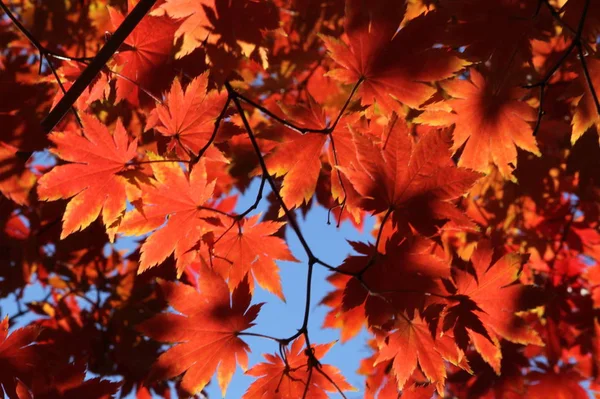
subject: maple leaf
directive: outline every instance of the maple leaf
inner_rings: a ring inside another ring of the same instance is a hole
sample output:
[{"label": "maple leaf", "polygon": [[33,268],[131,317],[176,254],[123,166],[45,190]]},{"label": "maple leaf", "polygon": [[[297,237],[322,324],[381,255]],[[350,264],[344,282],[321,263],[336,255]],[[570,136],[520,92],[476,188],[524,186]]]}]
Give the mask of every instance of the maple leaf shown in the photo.
[{"label": "maple leaf", "polygon": [[[140,87],[146,88],[153,80],[152,72],[166,62],[173,47],[173,34],[179,28],[179,23],[165,16],[161,17],[146,16],[136,27],[124,42],[124,46],[114,57],[116,64],[121,67],[120,74],[126,78],[117,78],[116,89],[116,102],[125,99],[135,106],[139,106],[138,92]],[[115,30],[121,25],[125,18],[123,14],[112,7],[108,7],[110,18]],[[128,9],[132,10],[135,5],[135,0],[128,0]]]},{"label": "maple leaf", "polygon": [[145,129],[154,128],[164,135],[172,138],[168,148],[170,151],[178,144],[197,154],[209,141],[215,128],[214,123],[221,112],[227,100],[227,92],[220,93],[215,90],[207,91],[208,79],[208,74],[204,73],[190,82],[184,92],[178,79],[175,79],[170,91],[166,96],[166,101],[159,105],[150,113]]},{"label": "maple leaf", "polygon": [[103,223],[108,229],[126,209],[127,185],[125,178],[118,174],[126,170],[127,164],[137,155],[137,141],[130,141],[121,121],[117,122],[112,136],[106,126],[90,115],[84,114],[81,117],[83,125],[83,136],[72,131],[52,133],[49,138],[57,147],[50,151],[70,164],[56,166],[39,179],[37,191],[40,199],[47,201],[71,198],[63,216],[62,238],[87,227],[102,213]]},{"label": "maple leaf", "polygon": [[11,399],[22,399],[18,392],[23,389],[22,384],[30,382],[32,372],[34,372],[39,365],[40,360],[35,345],[31,345],[37,338],[41,330],[36,326],[29,326],[16,330],[9,337],[8,332],[9,320],[6,316],[0,324],[0,394],[5,394]]},{"label": "maple leaf", "polygon": [[150,154],[151,165],[155,180],[154,186],[146,185],[142,191],[142,210],[135,209],[127,213],[119,227],[119,232],[128,235],[140,235],[155,230],[145,241],[141,248],[140,264],[138,274],[162,262],[171,254],[175,253],[177,271],[180,276],[186,266],[196,259],[197,255],[195,249],[206,230],[207,223],[204,219],[210,216],[214,218],[215,214],[203,206],[211,198],[216,181],[208,182],[205,160],[201,159],[187,177],[177,161],[167,162],[161,157]]},{"label": "maple leaf", "polygon": [[[494,345],[489,345],[475,337],[475,347],[481,354],[484,359],[499,371],[499,345],[494,334],[514,343],[544,345],[538,334],[523,319],[515,314],[519,311],[524,310],[522,302],[529,286],[517,284],[519,275],[521,271],[521,256],[514,254],[506,254],[492,265],[492,250],[489,241],[481,241],[471,258],[475,275],[470,274],[466,271],[456,270],[454,279],[457,289],[457,294],[468,297],[476,305],[464,310],[459,314],[457,323],[464,323],[464,328],[469,328],[469,335],[473,341],[475,335],[481,335]],[[465,302],[457,296],[459,303]],[[472,321],[472,315],[477,317]]]},{"label": "maple leaf", "polygon": [[[78,110],[86,110],[91,103],[98,100],[103,100],[109,97],[110,93],[109,77],[108,77],[107,73],[102,72],[94,79],[77,100],[76,104]],[[65,90],[69,90],[72,86],[72,84],[81,74],[87,65],[68,61],[56,72],[67,81],[62,84]],[[55,95],[52,106],[56,106],[64,94],[61,88]],[[47,78],[50,83],[54,80],[54,76],[52,75]]]},{"label": "maple leaf", "polygon": [[344,289],[351,277],[341,274],[333,274],[327,277],[327,281],[335,286],[335,290],[330,292],[321,300],[320,304],[333,308],[326,315],[323,323],[323,327],[328,328],[336,328],[340,330],[341,340],[344,343],[358,334],[366,322],[364,309],[360,305],[348,310],[344,305]]},{"label": "maple leaf", "polygon": [[[375,399],[376,394],[378,398],[398,397],[397,381],[391,371],[392,365],[392,360],[380,362],[375,365],[378,355],[378,341],[372,337],[368,342],[369,349],[374,353],[369,357],[362,359],[357,373],[366,377],[365,384],[365,399]],[[430,399],[433,394],[433,389],[429,397]]]},{"label": "maple leaf", "polygon": [[241,0],[228,1],[202,0],[198,1],[182,0],[166,0],[152,15],[158,15],[165,12],[173,18],[184,19],[180,26],[175,33],[175,39],[182,39],[181,49],[176,53],[176,58],[181,58],[207,43],[213,45],[223,45],[226,50],[231,51],[236,50],[248,55],[261,43],[264,32],[278,27],[278,13],[274,3],[262,0],[249,2]]},{"label": "maple leaf", "polygon": [[[592,93],[584,77],[580,75],[581,84],[585,87],[583,96],[576,99],[576,106],[572,121],[572,128],[571,145],[575,144],[582,135],[593,126],[595,126],[600,138],[600,116]],[[596,88],[600,88],[600,60],[593,57],[586,57],[586,61],[592,85]]]},{"label": "maple leaf", "polygon": [[101,399],[112,398],[119,388],[121,383],[112,382],[99,378],[95,378],[85,381],[86,370],[84,362],[77,364],[69,364],[58,370],[51,370],[52,374],[43,376],[42,381],[36,381],[33,385],[32,390],[36,399],[71,399],[80,398]]},{"label": "maple leaf", "polygon": [[340,168],[363,198],[360,205],[363,209],[376,213],[392,210],[395,220],[402,225],[409,223],[420,232],[431,234],[437,220],[451,220],[458,226],[473,229],[477,227],[451,202],[469,190],[481,175],[465,168],[457,168],[451,160],[447,145],[438,133],[432,132],[413,144],[406,123],[400,119],[392,119],[385,132],[386,136],[378,143],[374,137],[356,133],[354,137],[359,165]]},{"label": "maple leaf", "polygon": [[[255,215],[241,223],[239,228],[229,228],[222,236],[218,230],[214,234],[220,237],[213,249],[214,258],[212,261],[213,269],[227,280],[231,290],[243,281],[245,277],[251,273],[261,287],[284,300],[279,273],[275,260],[280,260],[296,262],[298,261],[291,253],[284,240],[273,235],[282,227],[283,223],[269,221],[258,223],[260,215]],[[251,292],[253,287],[251,282],[250,286]]]},{"label": "maple leaf", "polygon": [[[310,360],[306,353],[304,336],[301,336],[292,343],[290,349],[285,348],[285,362],[279,355],[265,354],[266,362],[259,363],[245,373],[259,378],[252,383],[244,395],[242,399],[295,399],[304,397],[319,399],[329,398],[328,392],[334,392],[350,390],[356,390],[345,379],[337,368],[324,364],[312,365],[313,370],[309,371]],[[330,349],[334,343],[311,345],[312,356],[319,361]],[[307,380],[310,385],[306,388]]]},{"label": "maple leaf", "polygon": [[[278,177],[284,176],[280,193],[286,205],[290,208],[294,208],[309,202],[314,194],[322,164],[320,158],[328,138],[328,134],[316,133],[299,134],[286,129],[285,140],[277,146],[275,151],[265,159],[268,171]],[[285,114],[289,115],[296,125],[302,128],[317,129],[322,129],[326,127],[326,116],[322,108],[309,96],[308,104],[304,106],[287,107],[283,108]]]},{"label": "maple leaf", "polygon": [[204,42],[209,40],[213,43],[218,37],[212,35],[212,27],[206,14],[208,10],[215,10],[215,0],[167,0],[159,6],[157,10],[153,11],[150,15],[160,15],[167,13],[171,18],[178,19],[185,19],[174,33],[175,39],[183,37],[181,48],[177,53],[175,57],[180,58],[190,53],[196,48],[201,46]]},{"label": "maple leaf", "polygon": [[199,292],[192,286],[163,281],[159,281],[165,300],[180,314],[166,313],[156,315],[138,326],[139,331],[160,342],[178,343],[162,354],[152,366],[150,373],[150,379],[168,379],[184,373],[181,385],[189,394],[197,394],[205,387],[217,369],[217,378],[223,397],[238,363],[245,371],[247,368],[249,347],[237,334],[253,326],[252,322],[257,316],[262,304],[250,306],[251,296],[247,281],[240,283],[230,296],[227,284],[218,274],[204,267],[200,273],[198,281]]},{"label": "maple leaf", "polygon": [[[364,106],[376,103],[384,114],[394,111],[400,113],[401,109],[399,102],[416,109],[435,93],[435,88],[425,83],[449,78],[464,67],[466,63],[445,49],[433,47],[432,32],[442,21],[434,15],[421,16],[414,19],[405,26],[398,30],[404,14],[404,2],[389,0],[378,2],[366,2],[362,0],[347,0],[346,5],[346,15],[345,30],[349,38],[349,45],[337,39],[322,36],[333,60],[343,68],[330,71],[328,75],[345,84],[355,84],[362,80],[358,93]],[[417,36],[421,40],[413,40]]]},{"label": "maple leaf", "polygon": [[512,172],[517,165],[517,147],[541,156],[530,123],[536,120],[535,110],[521,100],[525,93],[525,89],[510,86],[510,84],[496,81],[490,77],[484,77],[479,71],[470,68],[470,80],[456,79],[443,83],[442,87],[453,99],[443,102],[443,108],[452,109],[451,113],[436,109],[437,103],[430,107],[431,113],[426,112],[415,119],[415,122],[429,124],[435,126],[448,126],[454,124],[452,152],[456,153],[464,144],[458,165],[488,174],[491,172],[491,164],[496,165],[504,178],[514,179]]},{"label": "maple leaf", "polygon": [[[435,300],[435,294],[440,295],[445,292],[440,279],[450,277],[450,265],[433,253],[434,243],[422,237],[403,239],[396,235],[386,243],[383,253],[379,253],[373,244],[351,243],[353,247],[360,255],[349,256],[339,268],[341,271],[354,274],[362,273],[361,281],[355,278],[350,278],[343,289],[342,310],[347,311],[357,307],[364,308],[364,313],[370,326],[380,326],[386,323],[397,311],[406,311],[411,313],[416,310],[425,308],[430,302]],[[385,292],[385,300],[379,295],[373,295],[366,289],[365,284],[375,293]]]},{"label": "maple leaf", "polygon": [[417,313],[413,319],[409,319],[406,315],[398,317],[394,323],[392,332],[385,336],[379,344],[379,353],[374,365],[393,359],[392,369],[398,384],[398,389],[403,389],[405,384],[416,368],[418,364],[428,380],[435,385],[439,394],[443,395],[446,376],[445,359],[456,365],[462,365],[468,368],[464,363],[464,354],[456,346],[448,336],[444,336],[433,339],[428,323]]},{"label": "maple leaf", "polygon": [[26,167],[26,163],[19,159],[18,154],[18,149],[1,141],[0,142],[0,193],[9,199],[20,205],[29,205],[29,194],[36,181],[35,175]]}]

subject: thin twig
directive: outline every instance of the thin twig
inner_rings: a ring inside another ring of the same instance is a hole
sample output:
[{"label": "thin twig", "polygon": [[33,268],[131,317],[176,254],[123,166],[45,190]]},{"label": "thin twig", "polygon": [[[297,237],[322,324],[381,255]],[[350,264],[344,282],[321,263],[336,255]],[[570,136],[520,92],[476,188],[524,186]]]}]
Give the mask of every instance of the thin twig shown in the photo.
[{"label": "thin twig", "polygon": [[[0,7],[5,13],[11,21],[17,28],[28,40],[35,48],[39,54],[39,71],[41,74],[42,64],[45,58],[51,71],[60,88],[63,93],[63,98],[66,93],[66,91],[54,67],[48,57],[50,56],[55,58],[70,59],[75,59],[70,57],[57,54],[46,49],[16,17],[8,7],[0,0]],[[71,109],[79,125],[82,126],[81,120],[73,105],[66,109]]]},{"label": "thin twig", "polygon": [[213,143],[216,138],[220,125],[222,121],[225,116],[231,102],[231,98],[229,95],[225,104],[220,113],[215,121],[214,129],[208,141],[205,146],[201,148],[196,156],[192,158],[190,163],[192,166],[196,164],[208,149]]},{"label": "thin twig", "polygon": [[596,111],[600,116],[600,103],[595,89],[591,78],[583,50],[581,45],[579,43],[577,46],[579,58],[583,70],[586,83],[594,101],[596,107]]},{"label": "thin twig", "polygon": [[[532,134],[536,136],[540,128],[543,117],[546,113],[543,109],[545,89],[552,77],[568,58],[576,47],[580,55],[580,59],[587,80],[589,75],[583,56],[581,37],[585,23],[590,0],[586,0],[577,29],[574,33],[574,37],[559,59],[546,73],[542,79],[535,83],[522,86],[525,88],[530,89],[537,87],[540,88],[538,113],[536,122]],[[546,4],[555,19],[562,21],[557,11],[549,4],[547,0],[540,0]],[[590,86],[599,114],[600,112],[600,106],[598,100],[590,80],[588,80],[588,86]],[[572,29],[567,29],[572,33]]]},{"label": "thin twig", "polygon": [[280,117],[263,106],[248,98],[231,88],[231,92],[234,93],[235,97],[257,109],[262,113],[268,116],[283,125],[301,134],[313,133],[324,134],[331,134],[335,129],[361,83],[363,82],[363,78],[360,78],[354,86],[350,94],[342,108],[340,110],[333,124],[329,127],[317,129],[301,127],[287,120]]}]

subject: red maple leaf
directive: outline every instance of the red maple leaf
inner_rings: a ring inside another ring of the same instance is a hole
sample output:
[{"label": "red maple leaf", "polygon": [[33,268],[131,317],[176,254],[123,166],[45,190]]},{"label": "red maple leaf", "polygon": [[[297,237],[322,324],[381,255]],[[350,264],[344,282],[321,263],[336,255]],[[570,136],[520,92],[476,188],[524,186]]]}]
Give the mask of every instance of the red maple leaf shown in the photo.
[{"label": "red maple leaf", "polygon": [[[140,87],[147,89],[156,77],[151,73],[164,64],[168,59],[173,47],[173,36],[180,23],[165,16],[160,17],[146,16],[126,39],[120,51],[114,57],[116,64],[120,67],[119,74],[126,78],[117,78],[116,89],[116,102],[125,99],[135,106],[139,106],[138,92]],[[115,29],[123,23],[125,16],[116,9],[109,7],[109,13],[111,21]],[[136,2],[132,0],[128,0],[128,9],[132,10]]]},{"label": "red maple leaf", "polygon": [[364,106],[376,103],[384,114],[394,111],[400,112],[402,103],[416,109],[435,93],[436,89],[426,83],[449,78],[464,67],[467,63],[445,49],[433,47],[433,32],[444,23],[435,15],[421,16],[414,19],[399,30],[404,14],[405,3],[391,0],[381,1],[348,0],[346,4],[345,30],[349,40],[349,45],[339,40],[328,37],[323,38],[332,58],[342,67],[329,72],[329,76],[346,84],[355,84],[363,80],[358,93]]},{"label": "red maple leaf", "polygon": [[127,163],[137,155],[137,142],[129,140],[127,133],[119,120],[111,136],[106,126],[90,115],[82,114],[83,136],[71,130],[63,133],[56,132],[51,134],[49,138],[57,146],[51,151],[69,164],[56,166],[39,179],[37,191],[40,199],[48,201],[71,198],[63,216],[63,228],[60,238],[64,238],[72,233],[87,227],[102,213],[103,223],[108,229],[126,209],[127,183],[125,178],[119,174],[127,168]]},{"label": "red maple leaf", "polygon": [[363,197],[361,203],[362,208],[375,214],[392,210],[395,221],[403,227],[408,223],[424,234],[432,234],[437,221],[451,220],[458,226],[475,229],[473,224],[452,202],[469,190],[481,175],[467,169],[456,167],[450,157],[447,144],[436,131],[426,135],[414,145],[404,120],[392,118],[379,142],[376,136],[356,133],[354,137],[359,165],[340,168],[355,188]]},{"label": "red maple leaf", "polygon": [[[396,236],[386,243],[382,253],[378,252],[374,245],[359,243],[351,243],[359,255],[349,256],[339,268],[343,272],[361,275],[361,281],[354,277],[348,278],[344,288],[341,308],[333,312],[347,311],[357,307],[364,308],[364,313],[370,326],[382,326],[398,311],[406,311],[411,314],[416,310],[423,309],[435,300],[435,295],[445,294],[441,279],[450,277],[450,264],[434,254],[434,242],[421,237],[405,239],[399,242],[400,238]],[[376,294],[371,296],[369,290]]]},{"label": "red maple leaf", "polygon": [[574,370],[562,370],[558,373],[551,371],[546,373],[534,372],[527,375],[532,379],[531,384],[527,390],[526,397],[533,399],[544,399],[548,398],[565,399],[586,399],[590,397],[589,393],[581,386],[582,380],[582,376]]},{"label": "red maple leaf", "polygon": [[237,364],[247,370],[249,347],[237,334],[253,326],[252,322],[257,316],[262,304],[250,306],[251,296],[247,281],[242,282],[233,292],[231,299],[227,285],[219,275],[208,269],[202,269],[198,280],[199,292],[193,287],[183,284],[161,281],[160,285],[165,299],[180,314],[164,313],[155,316],[138,326],[139,330],[159,342],[178,343],[162,354],[152,366],[149,379],[168,379],[184,373],[181,387],[191,394],[197,394],[205,387],[217,369],[217,378],[224,396]]},{"label": "red maple leaf", "polygon": [[113,382],[96,378],[85,380],[86,370],[84,363],[64,365],[60,370],[52,369],[49,374],[42,375],[32,386],[32,390],[35,399],[76,399],[80,398],[99,399],[105,399],[112,398],[119,388],[122,383]]},{"label": "red maple leaf", "polygon": [[456,303],[446,311],[445,329],[454,324],[455,335],[459,336],[463,334],[459,329],[465,329],[476,349],[488,363],[494,367],[496,371],[500,372],[500,345],[496,335],[509,341],[525,345],[529,344],[544,345],[539,336],[522,318],[515,314],[519,311],[524,310],[523,300],[528,287],[518,283],[522,260],[518,254],[506,254],[492,265],[492,258],[493,252],[488,241],[481,241],[473,254],[471,259],[475,275],[462,270],[456,270],[454,279],[456,283],[457,290]]},{"label": "red maple leaf", "polygon": [[[302,336],[292,343],[291,348],[285,350],[285,361],[278,355],[264,354],[266,362],[259,363],[245,373],[259,378],[250,385],[242,399],[296,399],[304,397],[319,399],[329,399],[329,393],[356,389],[349,385],[336,367],[320,363],[309,366],[311,360],[306,353],[307,349],[303,350],[305,343],[304,337]],[[312,356],[317,360],[321,359],[331,348],[334,343],[311,346]]]},{"label": "red maple leaf", "polygon": [[3,397],[5,393],[11,399],[23,399],[19,392],[25,389],[22,384],[29,384],[33,373],[39,365],[40,360],[35,345],[31,345],[37,338],[41,330],[38,326],[32,325],[16,330],[9,337],[8,332],[8,326],[9,320],[6,316],[0,324],[0,393]]},{"label": "red maple leaf", "polygon": [[[328,140],[328,135],[321,133],[310,133],[302,134],[286,129],[284,133],[284,141],[265,159],[268,171],[276,176],[283,176],[283,182],[280,193],[286,205],[291,208],[297,207],[309,202],[314,194],[320,172],[322,166],[321,157],[324,147]],[[285,107],[281,105],[284,112],[298,127],[310,129],[322,129],[326,127],[326,116],[324,111],[310,95],[308,104],[304,106]]]}]

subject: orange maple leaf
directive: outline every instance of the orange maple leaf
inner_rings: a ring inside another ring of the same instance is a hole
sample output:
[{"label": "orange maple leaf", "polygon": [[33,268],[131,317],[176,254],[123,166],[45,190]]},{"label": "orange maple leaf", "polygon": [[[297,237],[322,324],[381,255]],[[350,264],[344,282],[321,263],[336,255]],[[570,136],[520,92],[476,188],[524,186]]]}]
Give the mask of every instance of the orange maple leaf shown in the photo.
[{"label": "orange maple leaf", "polygon": [[323,324],[323,328],[337,328],[340,332],[340,336],[342,343],[347,341],[358,335],[364,325],[366,324],[365,311],[362,307],[358,306],[351,309],[344,308],[344,300],[345,288],[350,278],[348,276],[334,273],[327,277],[328,282],[334,285],[335,289],[327,294],[321,301],[320,304],[332,308],[325,317]]},{"label": "orange maple leaf", "polygon": [[[219,230],[215,231],[215,235],[220,237],[213,249],[214,258],[212,264],[215,271],[228,280],[230,289],[237,287],[249,273],[253,275],[259,285],[266,290],[275,294],[284,300],[279,271],[275,260],[280,260],[296,262],[298,261],[291,253],[284,240],[273,235],[282,227],[283,223],[269,221],[258,223],[260,215],[256,215],[246,220],[240,227],[229,228],[221,237]],[[252,280],[250,280],[250,286],[251,292],[253,287]]]},{"label": "orange maple leaf", "polygon": [[[280,193],[286,205],[291,208],[298,207],[304,203],[308,203],[314,194],[321,168],[321,156],[324,147],[328,140],[328,135],[321,133],[310,133],[302,134],[286,129],[283,142],[277,146],[275,151],[265,158],[268,171],[278,177],[284,176]],[[281,106],[286,116],[290,117],[298,127],[312,129],[322,129],[326,127],[326,116],[322,108],[310,95],[308,104],[300,106],[286,107]]]},{"label": "orange maple leaf", "polygon": [[468,191],[481,175],[470,170],[456,167],[451,159],[448,146],[438,133],[432,132],[413,144],[406,124],[403,120],[393,118],[379,143],[376,136],[356,133],[354,137],[359,165],[340,168],[355,188],[363,197],[361,203],[363,209],[376,213],[392,210],[395,220],[403,225],[409,223],[420,232],[429,235],[433,233],[432,229],[439,220],[450,220],[459,226],[472,229],[477,227],[451,202]]},{"label": "orange maple leaf", "polygon": [[407,381],[415,370],[418,364],[428,380],[435,385],[439,394],[443,395],[446,376],[446,369],[444,359],[467,370],[469,369],[462,351],[458,349],[451,338],[446,335],[434,339],[426,321],[418,313],[411,319],[404,315],[400,315],[394,323],[392,332],[388,334],[379,342],[379,353],[374,365],[393,359],[392,369],[398,384],[398,389],[403,389]]},{"label": "orange maple leaf", "polygon": [[48,201],[71,198],[63,216],[63,226],[61,238],[65,238],[72,233],[87,227],[102,213],[102,221],[107,228],[113,224],[126,209],[127,181],[119,173],[124,171],[128,162],[137,155],[137,141],[130,142],[127,134],[121,122],[117,122],[112,136],[106,126],[90,115],[82,114],[83,136],[72,131],[52,133],[49,138],[56,146],[52,152],[62,159],[72,163],[54,167],[51,171],[40,178],[38,184],[38,194],[40,199]]},{"label": "orange maple leaf", "polygon": [[414,378],[410,378],[404,385],[401,396],[398,391],[398,385],[393,370],[393,360],[388,360],[376,363],[379,351],[377,339],[370,339],[368,343],[370,349],[374,352],[372,356],[362,359],[357,373],[366,376],[364,399],[395,399],[401,398],[404,399],[430,399],[434,396],[435,386],[429,384],[423,385],[424,379],[418,380]]},{"label": "orange maple leaf", "polygon": [[212,45],[222,46],[229,52],[240,52],[248,56],[260,44],[266,31],[276,29],[279,24],[279,11],[273,2],[263,0],[251,1],[180,0],[167,0],[151,15],[160,15],[166,13],[173,18],[184,19],[175,33],[175,39],[181,39],[181,47],[177,53],[175,58],[181,58],[191,53],[196,49],[207,44]]},{"label": "orange maple leaf", "polygon": [[178,275],[182,275],[183,269],[197,258],[197,246],[203,234],[207,232],[207,224],[204,219],[210,216],[214,217],[215,213],[202,207],[213,195],[215,181],[208,182],[204,158],[195,166],[188,178],[176,160],[170,162],[150,153],[149,159],[157,162],[150,164],[156,180],[154,186],[149,185],[143,186],[142,203],[141,209],[135,209],[126,214],[119,228],[119,232],[128,235],[140,235],[155,230],[145,241],[141,248],[140,264],[138,274],[162,262],[171,254],[175,254]]},{"label": "orange maple leaf", "polygon": [[38,326],[32,325],[16,330],[8,337],[8,330],[9,320],[6,316],[0,324],[0,396],[5,394],[11,399],[20,399],[24,398],[18,394],[20,390],[24,389],[23,384],[29,384],[31,379],[31,374],[39,364],[39,356],[34,345],[31,345],[37,338],[41,330]]},{"label": "orange maple leaf", "polygon": [[[517,254],[506,254],[492,265],[492,258],[493,252],[488,240],[479,243],[471,258],[475,275],[459,269],[455,273],[454,279],[456,283],[458,303],[455,308],[449,308],[444,316],[448,318],[448,312],[458,312],[465,302],[460,296],[468,297],[476,306],[462,309],[462,314],[454,315],[459,324],[463,325],[476,349],[489,364],[499,373],[501,360],[500,344],[495,334],[509,341],[525,345],[530,344],[543,345],[543,341],[525,320],[515,314],[519,311],[524,310],[521,302],[529,286],[514,283],[518,281],[521,270],[522,257]],[[472,313],[479,321],[469,322]]]},{"label": "orange maple leaf", "polygon": [[399,30],[404,14],[404,3],[391,0],[367,2],[360,0],[347,1],[345,31],[349,38],[349,45],[340,40],[330,37],[322,37],[333,59],[341,68],[330,71],[328,75],[345,84],[355,84],[363,80],[358,93],[364,106],[376,103],[384,114],[394,111],[401,113],[400,102],[416,109],[435,93],[436,89],[426,83],[449,78],[468,64],[445,49],[434,48],[435,40],[431,30],[436,31],[435,27],[444,26],[445,22],[434,15],[419,16]]},{"label": "orange maple leaf", "polygon": [[[323,364],[313,365],[313,370],[309,371],[309,358],[304,349],[305,341],[303,335],[292,343],[291,348],[285,350],[285,361],[278,355],[267,354],[263,355],[267,361],[256,365],[245,373],[259,378],[252,383],[244,395],[242,399],[296,399],[304,397],[307,381],[310,384],[306,393],[306,398],[325,399],[329,398],[328,392],[334,392],[350,390],[356,390],[345,379],[337,368],[330,365]],[[334,343],[315,345],[310,346],[315,359],[319,360],[330,350]]]},{"label": "orange maple leaf", "polygon": [[253,326],[252,322],[257,316],[262,304],[250,306],[251,296],[247,281],[242,282],[233,292],[230,304],[230,294],[226,283],[218,274],[203,267],[198,280],[199,292],[192,286],[161,281],[160,285],[166,301],[180,314],[164,313],[157,315],[142,323],[137,327],[141,332],[160,342],[178,343],[162,354],[152,366],[149,379],[167,379],[185,373],[180,386],[191,394],[197,394],[205,387],[217,369],[217,377],[223,396],[238,364],[245,370],[247,370],[249,347],[237,334]]},{"label": "orange maple leaf", "polygon": [[494,80],[485,78],[479,71],[470,68],[470,80],[456,79],[443,83],[443,89],[454,98],[442,103],[443,109],[439,109],[439,103],[434,104],[423,114],[416,118],[415,122],[428,124],[434,126],[449,126],[454,124],[452,152],[456,152],[464,145],[458,165],[488,174],[491,172],[491,164],[496,165],[504,178],[514,179],[512,172],[517,165],[517,147],[540,156],[531,125],[536,119],[535,110],[522,100],[526,90],[505,83],[498,87],[493,84]]},{"label": "orange maple leaf", "polygon": [[154,128],[162,134],[172,139],[168,149],[171,150],[179,144],[197,154],[209,141],[215,128],[214,123],[221,112],[227,100],[227,92],[220,93],[215,90],[207,91],[208,79],[208,74],[204,73],[190,82],[184,92],[178,79],[175,79],[169,93],[166,96],[166,100],[163,104],[159,104],[150,114],[145,129]]},{"label": "orange maple leaf", "polygon": [[218,39],[218,35],[214,34],[211,23],[207,15],[207,11],[214,13],[215,7],[215,0],[166,0],[154,11],[150,14],[158,16],[167,13],[171,18],[178,19],[184,19],[174,34],[175,40],[183,37],[181,47],[176,54],[176,58],[180,58],[192,52],[195,48],[199,47],[206,41],[213,43]]},{"label": "orange maple leaf", "polygon": [[20,205],[29,205],[29,194],[36,182],[36,178],[33,172],[27,168],[26,162],[23,162],[17,155],[19,150],[15,147],[0,141],[0,193],[9,199]]}]

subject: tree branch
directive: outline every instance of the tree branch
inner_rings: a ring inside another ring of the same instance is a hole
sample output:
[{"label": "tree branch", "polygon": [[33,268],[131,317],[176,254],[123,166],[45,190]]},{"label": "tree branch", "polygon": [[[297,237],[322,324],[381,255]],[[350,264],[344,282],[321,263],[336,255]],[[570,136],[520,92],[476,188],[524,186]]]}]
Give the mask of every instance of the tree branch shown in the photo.
[{"label": "tree branch", "polygon": [[156,2],[156,0],[140,0],[133,10],[128,14],[123,22],[114,33],[86,68],[59,102],[42,122],[42,128],[47,134],[60,122],[66,113],[73,105],[84,91],[122,44]]},{"label": "tree branch", "polygon": [[363,82],[363,77],[357,81],[345,103],[339,112],[333,124],[329,127],[320,129],[316,129],[301,127],[287,120],[280,117],[263,106],[248,98],[231,88],[231,91],[234,95],[237,98],[257,109],[261,112],[285,126],[301,134],[313,133],[326,134],[331,134],[335,129],[361,83]]}]

